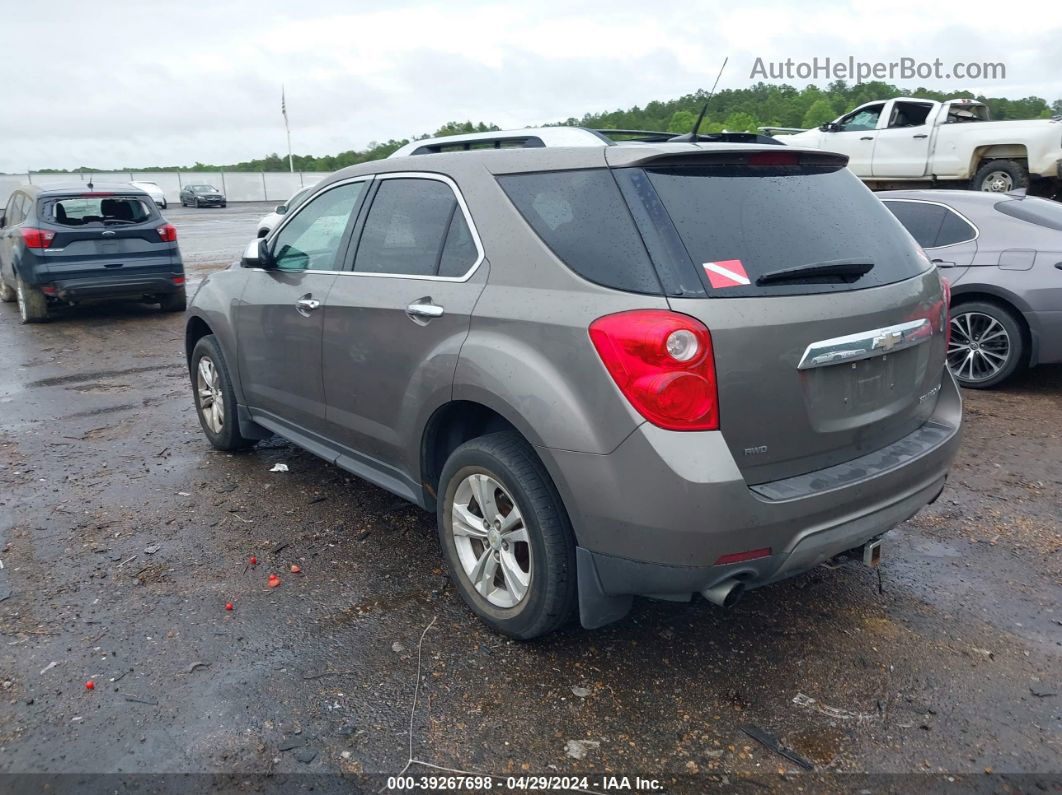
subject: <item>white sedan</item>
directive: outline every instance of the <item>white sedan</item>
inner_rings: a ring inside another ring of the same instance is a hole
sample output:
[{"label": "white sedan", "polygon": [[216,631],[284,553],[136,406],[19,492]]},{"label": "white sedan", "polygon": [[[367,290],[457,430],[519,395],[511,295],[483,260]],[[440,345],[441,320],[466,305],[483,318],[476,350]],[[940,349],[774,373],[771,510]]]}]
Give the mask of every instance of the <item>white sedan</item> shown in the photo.
[{"label": "white sedan", "polygon": [[167,209],[167,201],[163,190],[159,187],[157,183],[148,181],[133,181],[128,184],[147,193],[153,200],[158,207],[163,209]]},{"label": "white sedan", "polygon": [[276,206],[274,211],[263,217],[259,222],[257,234],[257,238],[264,238],[278,225],[285,214],[296,206],[307,196],[313,185],[309,185],[302,188],[290,197],[286,203]]}]

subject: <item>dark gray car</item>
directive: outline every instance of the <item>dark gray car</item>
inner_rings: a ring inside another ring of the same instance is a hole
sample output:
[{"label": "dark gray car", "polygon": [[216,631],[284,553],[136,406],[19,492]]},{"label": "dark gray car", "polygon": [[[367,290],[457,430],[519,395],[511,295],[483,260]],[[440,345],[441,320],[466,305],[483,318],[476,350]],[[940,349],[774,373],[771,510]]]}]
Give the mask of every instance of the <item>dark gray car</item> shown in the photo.
[{"label": "dark gray car", "polygon": [[14,191],[0,217],[0,301],[18,301],[22,323],[46,321],[50,305],[75,304],[94,299],[131,299],[159,303],[165,311],[182,311],[186,308],[185,276],[175,228],[160,215],[153,200],[145,192],[127,186],[22,186]]},{"label": "dark gray car", "polygon": [[962,387],[990,388],[1003,382],[1021,367],[1062,362],[1062,204],[1042,198],[966,191],[887,191],[877,194],[942,270],[952,289],[951,328],[948,363]]},{"label": "dark gray car", "polygon": [[537,137],[533,148],[502,148],[404,156],[343,169],[325,181],[265,239],[251,244],[241,266],[210,274],[192,301],[185,346],[201,425],[214,447],[232,451],[275,433],[438,515],[440,543],[454,582],[471,609],[492,627],[517,638],[535,637],[561,625],[576,611],[587,628],[625,616],[635,594],[685,602],[698,594],[721,606],[734,603],[744,590],[789,577],[845,552],[875,563],[881,535],[938,496],[959,442],[959,392],[945,366],[946,303],[939,275],[889,211],[846,169],[844,156],[763,145],[614,144],[588,135],[586,145],[552,148]]}]

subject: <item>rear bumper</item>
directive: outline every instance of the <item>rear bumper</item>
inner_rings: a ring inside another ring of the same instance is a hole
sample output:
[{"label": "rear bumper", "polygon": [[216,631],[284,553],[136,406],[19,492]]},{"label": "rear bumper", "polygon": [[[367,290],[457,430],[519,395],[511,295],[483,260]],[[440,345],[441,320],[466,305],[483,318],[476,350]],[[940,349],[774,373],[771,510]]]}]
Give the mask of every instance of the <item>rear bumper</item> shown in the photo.
[{"label": "rear bumper", "polygon": [[[748,488],[720,433],[675,433],[644,424],[610,455],[590,455],[552,450],[541,451],[567,505],[577,535],[581,610],[584,625],[596,626],[624,615],[634,594],[683,599],[729,579],[740,579],[748,589],[792,576],[878,536],[910,517],[939,494],[960,441],[961,398],[950,374],[945,374],[934,414],[927,426],[887,449],[811,475]],[[714,565],[721,555],[770,548],[770,555],[741,563]]]},{"label": "rear bumper", "polygon": [[[140,275],[131,275],[116,273],[112,275],[104,275],[55,281],[50,284],[55,288],[55,296],[65,301],[75,302],[80,300],[114,298],[131,298],[149,295],[164,295],[176,292],[184,287],[183,273]],[[182,279],[180,284],[173,283],[175,278]]]}]

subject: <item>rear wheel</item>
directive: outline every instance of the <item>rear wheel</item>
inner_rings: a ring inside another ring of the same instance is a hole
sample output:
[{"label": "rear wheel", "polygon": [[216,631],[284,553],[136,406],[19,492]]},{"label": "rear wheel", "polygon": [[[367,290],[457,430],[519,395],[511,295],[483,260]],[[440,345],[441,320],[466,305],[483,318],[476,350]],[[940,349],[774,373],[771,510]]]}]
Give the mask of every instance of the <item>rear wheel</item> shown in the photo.
[{"label": "rear wheel", "polygon": [[47,321],[48,313],[47,300],[43,294],[36,288],[25,283],[21,277],[16,276],[16,296],[20,315],[20,319],[23,324]]},{"label": "rear wheel", "polygon": [[951,334],[947,356],[949,367],[961,386],[968,388],[982,389],[997,386],[1011,376],[1024,360],[1025,346],[1020,323],[1010,310],[993,303],[974,301],[953,306],[951,310]]},{"label": "rear wheel", "polygon": [[514,638],[531,639],[555,630],[572,618],[576,604],[575,545],[570,523],[558,494],[543,465],[527,442],[515,432],[501,432],[474,439],[456,448],[446,463],[440,481],[441,498],[438,504],[438,529],[442,550],[453,579],[467,605],[492,629]]},{"label": "rear wheel", "polygon": [[1022,188],[1026,188],[1029,183],[1029,176],[1027,168],[1021,163],[1011,160],[992,160],[983,164],[978,170],[973,178],[971,187],[975,190],[987,192],[1007,193]]},{"label": "rear wheel", "polygon": [[232,381],[215,335],[206,335],[195,344],[190,362],[190,369],[196,409],[203,430],[212,446],[219,450],[232,451],[249,447],[255,443],[240,434],[237,418],[237,405]]},{"label": "rear wheel", "polygon": [[175,292],[162,296],[159,302],[162,311],[169,312],[184,312],[187,308],[187,296],[185,287],[182,286]]}]

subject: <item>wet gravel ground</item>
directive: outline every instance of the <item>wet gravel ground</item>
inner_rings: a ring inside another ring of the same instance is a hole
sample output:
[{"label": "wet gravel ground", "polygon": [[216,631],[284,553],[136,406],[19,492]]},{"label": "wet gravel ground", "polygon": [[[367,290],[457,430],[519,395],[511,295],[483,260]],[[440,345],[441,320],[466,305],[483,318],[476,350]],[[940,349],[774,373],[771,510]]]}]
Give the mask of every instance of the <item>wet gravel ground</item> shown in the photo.
[{"label": "wet gravel ground", "polygon": [[[1062,367],[1037,368],[995,393],[967,393],[964,451],[940,500],[887,537],[881,573],[857,565],[822,570],[751,593],[735,609],[641,601],[628,620],[591,633],[574,627],[534,644],[514,643],[490,633],[465,610],[442,569],[433,517],[276,438],[238,456],[213,452],[199,430],[182,357],[183,317],[136,305],[107,305],[64,313],[45,325],[20,327],[11,304],[0,307],[0,589],[0,692],[0,772],[276,774],[278,782],[289,773],[348,773],[341,786],[380,792],[387,780],[414,759],[472,773],[587,775],[589,790],[613,791],[604,775],[659,778],[671,792],[700,792],[711,788],[910,792],[916,790],[1057,791],[1062,782],[1062,499]],[[222,211],[169,209],[189,263],[191,279],[238,256],[265,207],[232,207]],[[816,767],[811,774],[741,732],[759,726]],[[416,762],[408,771],[417,776],[439,772]]]}]

